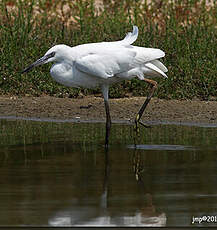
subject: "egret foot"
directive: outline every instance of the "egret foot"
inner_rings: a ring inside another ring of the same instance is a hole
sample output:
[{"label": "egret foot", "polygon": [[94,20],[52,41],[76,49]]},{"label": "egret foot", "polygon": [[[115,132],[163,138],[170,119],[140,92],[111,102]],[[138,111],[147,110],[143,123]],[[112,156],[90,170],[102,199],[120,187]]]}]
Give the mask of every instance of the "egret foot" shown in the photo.
[{"label": "egret foot", "polygon": [[139,115],[138,113],[135,119],[134,130],[137,136],[138,136],[139,132],[139,126],[138,128],[139,119]]},{"label": "egret foot", "polygon": [[140,121],[139,120],[139,125],[140,123],[143,127],[148,128],[153,128],[149,125],[147,125]]},{"label": "egret foot", "polygon": [[134,130],[137,136],[138,136],[140,132],[139,125],[139,124],[143,126],[145,128],[151,128],[151,126],[145,124],[141,121],[140,120],[141,117],[140,117],[138,113],[135,119],[135,121]]}]

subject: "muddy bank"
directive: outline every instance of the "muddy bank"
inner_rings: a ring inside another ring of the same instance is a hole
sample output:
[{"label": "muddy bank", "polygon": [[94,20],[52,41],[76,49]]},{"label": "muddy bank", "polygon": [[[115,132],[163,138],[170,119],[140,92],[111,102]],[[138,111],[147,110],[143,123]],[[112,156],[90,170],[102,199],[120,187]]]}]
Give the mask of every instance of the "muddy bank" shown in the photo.
[{"label": "muddy bank", "polygon": [[[10,116],[30,118],[35,118],[64,119],[70,119],[91,120],[104,121],[105,119],[104,103],[102,97],[88,96],[79,99],[63,98],[57,98],[48,96],[38,97],[12,97],[0,96],[0,117]],[[153,98],[147,108],[147,109],[142,118],[143,121],[152,122],[179,122],[183,123],[187,122],[200,123],[217,124],[217,101],[182,100],[184,101],[174,100],[166,100],[155,98]],[[131,97],[133,98],[110,99],[110,108],[112,120],[119,121],[133,121],[136,114],[146,97]]]}]

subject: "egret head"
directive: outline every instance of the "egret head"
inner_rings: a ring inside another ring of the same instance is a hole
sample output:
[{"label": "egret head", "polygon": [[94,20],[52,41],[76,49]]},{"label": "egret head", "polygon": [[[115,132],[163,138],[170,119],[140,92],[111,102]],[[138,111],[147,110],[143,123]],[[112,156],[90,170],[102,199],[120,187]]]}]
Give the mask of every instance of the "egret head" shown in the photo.
[{"label": "egret head", "polygon": [[23,70],[21,73],[25,73],[30,71],[33,67],[37,66],[51,62],[60,61],[62,58],[63,60],[64,54],[65,54],[69,47],[65,45],[55,45],[55,46],[51,48],[46,52],[44,56],[40,58],[36,61]]}]

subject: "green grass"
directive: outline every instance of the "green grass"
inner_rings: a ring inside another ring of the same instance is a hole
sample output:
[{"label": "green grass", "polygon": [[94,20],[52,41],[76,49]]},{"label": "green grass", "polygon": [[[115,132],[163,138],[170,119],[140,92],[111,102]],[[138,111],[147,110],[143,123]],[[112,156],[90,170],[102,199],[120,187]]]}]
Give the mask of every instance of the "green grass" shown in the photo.
[{"label": "green grass", "polygon": [[[132,25],[138,25],[140,32],[135,45],[160,48],[165,51],[166,56],[163,61],[169,70],[167,80],[158,79],[159,88],[155,95],[160,98],[175,99],[198,98],[204,100],[212,99],[217,100],[217,67],[216,63],[217,49],[216,17],[217,13],[216,2],[210,7],[206,7],[204,0],[200,1],[195,0],[153,1],[149,5],[147,1],[133,0],[124,0],[116,1],[104,0],[104,10],[96,10],[94,1],[88,0],[63,1],[55,0],[3,0],[0,4],[0,94],[19,95],[28,95],[39,96],[45,94],[60,97],[77,97],[80,93],[85,94],[100,93],[99,89],[92,90],[67,88],[55,83],[49,75],[49,66],[45,65],[34,69],[31,73],[20,75],[22,69],[43,55],[52,45],[63,43],[72,46],[89,42],[110,41],[122,39],[128,31],[132,31]],[[143,96],[147,94],[147,85],[136,79],[126,81],[111,87],[110,92],[110,97],[123,97],[127,95]],[[65,11],[66,5],[69,10]],[[73,22],[70,18],[74,18]]]},{"label": "green grass", "polygon": [[[104,145],[105,133],[104,123],[74,123],[72,126],[71,122],[44,122],[20,120],[7,120],[1,119],[0,122],[0,146],[0,156],[4,147],[7,152],[9,146],[10,147],[17,146],[18,148],[24,145],[32,145],[42,143],[40,144],[51,143],[70,143],[70,147],[77,144],[86,146],[91,145],[97,148],[101,145],[102,149]],[[149,132],[140,132],[140,138],[137,138],[137,143],[140,144],[144,143],[144,140],[149,144],[177,145],[192,146],[198,146],[206,148],[211,147],[215,150],[217,134],[216,128],[208,128],[193,126],[164,125],[152,127]],[[132,125],[128,125],[114,124],[110,140],[111,144],[122,145],[126,146],[134,143],[133,137],[134,135]],[[13,152],[16,148],[12,148]]]}]

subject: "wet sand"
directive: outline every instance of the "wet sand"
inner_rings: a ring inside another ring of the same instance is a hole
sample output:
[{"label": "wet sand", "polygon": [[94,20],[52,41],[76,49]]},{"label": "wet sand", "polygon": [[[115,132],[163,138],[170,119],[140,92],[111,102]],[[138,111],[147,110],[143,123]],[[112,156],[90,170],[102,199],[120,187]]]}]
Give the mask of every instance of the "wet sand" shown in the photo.
[{"label": "wet sand", "polygon": [[[90,96],[85,96],[82,98],[77,99],[71,98],[57,98],[48,96],[36,97],[18,97],[0,96],[0,117],[15,117],[33,119],[63,120],[94,121],[105,121],[105,116],[104,103],[102,97]],[[166,100],[155,98],[153,98],[149,104],[142,118],[143,121],[148,123],[152,122],[163,123],[179,123],[212,124],[217,125],[217,101],[182,100]],[[145,97],[128,97],[130,98],[110,99],[110,107],[111,117],[113,121],[126,122],[130,122],[134,121],[135,116],[145,99]]]}]

